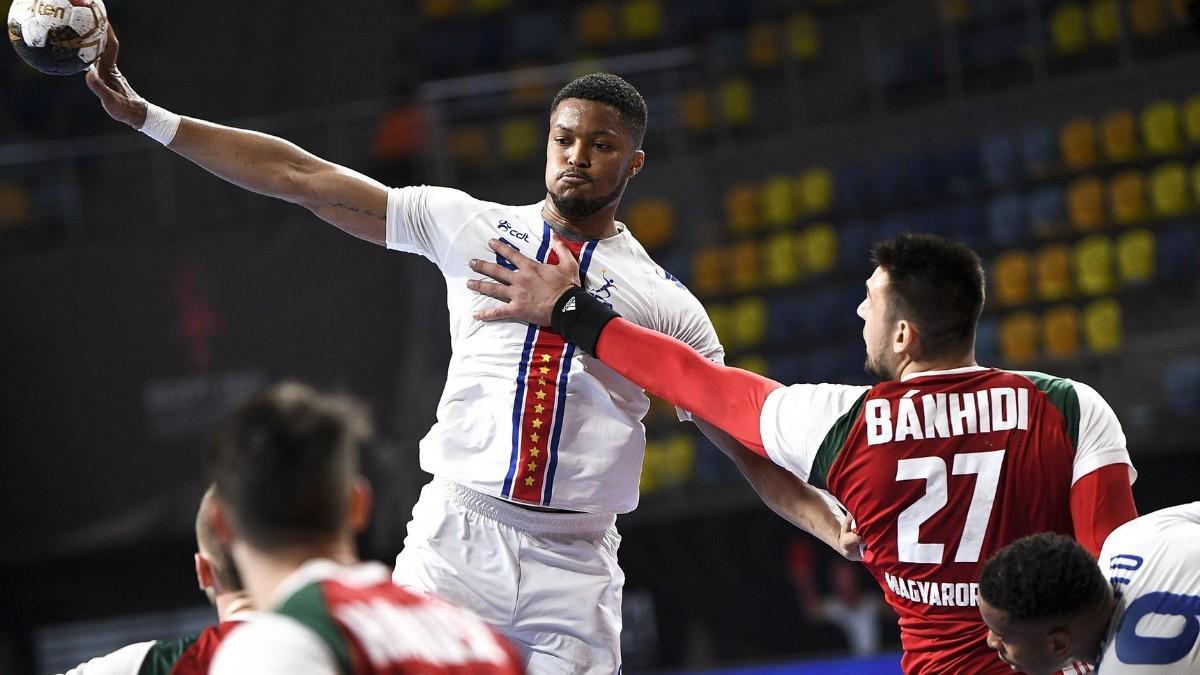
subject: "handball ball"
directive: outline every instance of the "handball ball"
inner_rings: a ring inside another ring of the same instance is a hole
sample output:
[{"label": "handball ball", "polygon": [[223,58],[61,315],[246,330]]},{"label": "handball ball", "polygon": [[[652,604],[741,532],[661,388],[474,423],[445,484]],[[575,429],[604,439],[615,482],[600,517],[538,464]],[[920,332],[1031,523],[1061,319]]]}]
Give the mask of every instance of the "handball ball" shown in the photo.
[{"label": "handball ball", "polygon": [[41,72],[54,75],[72,75],[84,71],[103,53],[107,38],[107,15],[102,0],[14,0],[8,15],[8,33],[11,44],[24,61]]}]

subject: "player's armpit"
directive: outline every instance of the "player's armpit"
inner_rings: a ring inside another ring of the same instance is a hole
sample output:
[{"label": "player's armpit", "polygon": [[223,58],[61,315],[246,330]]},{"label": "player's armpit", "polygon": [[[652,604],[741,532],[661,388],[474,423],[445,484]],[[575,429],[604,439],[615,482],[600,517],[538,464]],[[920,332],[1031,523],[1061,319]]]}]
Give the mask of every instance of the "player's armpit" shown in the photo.
[{"label": "player's armpit", "polygon": [[1106,538],[1117,527],[1138,517],[1129,479],[1129,466],[1123,462],[1104,466],[1079,478],[1071,489],[1071,508],[1075,539],[1094,556],[1098,556]]},{"label": "player's armpit", "polygon": [[713,363],[686,344],[676,339],[636,325],[617,317],[606,324],[596,344],[597,357],[620,374],[652,393],[718,427],[742,445],[766,457],[760,426],[761,411],[768,395],[783,384],[748,371]]}]

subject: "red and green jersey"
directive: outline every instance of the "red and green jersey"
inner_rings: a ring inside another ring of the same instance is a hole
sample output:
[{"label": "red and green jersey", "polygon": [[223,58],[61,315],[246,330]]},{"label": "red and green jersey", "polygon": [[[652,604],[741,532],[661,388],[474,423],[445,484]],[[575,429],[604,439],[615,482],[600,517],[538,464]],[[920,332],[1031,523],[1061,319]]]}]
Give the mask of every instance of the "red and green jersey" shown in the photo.
[{"label": "red and green jersey", "polygon": [[207,628],[197,635],[183,639],[154,641],[133,644],[104,656],[92,659],[67,672],[66,675],[204,675],[208,673],[213,656],[224,639],[242,620],[241,616],[248,619],[253,615],[240,613],[236,617]]},{"label": "red and green jersey", "polygon": [[986,630],[977,609],[978,580],[983,563],[1003,546],[1020,537],[1047,530],[1072,535],[1071,486],[1084,475],[1110,464],[1130,464],[1124,435],[1112,410],[1094,390],[1080,383],[1040,374],[971,367],[930,373],[869,387],[834,385],[795,385],[773,391],[763,404],[760,421],[763,445],[771,459],[816,485],[826,487],[853,515],[865,546],[864,561],[900,618],[906,673],[933,674],[1011,672],[985,644]]}]

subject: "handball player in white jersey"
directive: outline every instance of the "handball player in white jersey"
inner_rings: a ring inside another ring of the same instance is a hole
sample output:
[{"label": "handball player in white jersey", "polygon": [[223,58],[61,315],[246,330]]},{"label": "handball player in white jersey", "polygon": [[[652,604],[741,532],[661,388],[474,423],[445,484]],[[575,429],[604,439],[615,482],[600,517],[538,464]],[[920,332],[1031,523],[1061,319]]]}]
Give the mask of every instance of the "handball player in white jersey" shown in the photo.
[{"label": "handball player in white jersey", "polygon": [[[474,611],[503,631],[526,652],[531,674],[619,672],[622,576],[617,560],[616,515],[635,508],[645,443],[642,421],[650,403],[641,389],[546,329],[517,322],[482,323],[472,313],[497,302],[467,291],[470,259],[491,255],[488,239],[501,238],[536,260],[554,262],[551,232],[568,241],[590,293],[632,321],[682,340],[712,360],[722,361],[723,349],[697,298],[655,263],[615,214],[626,185],[645,165],[646,104],[636,89],[615,75],[592,74],[566,85],[550,105],[544,187],[539,200],[522,206],[488,203],[455,189],[422,186],[392,189],[351,170],[322,160],[282,139],[180,116],[148,103],[131,88],[115,65],[118,41],[110,34],[109,49],[86,81],[109,113],[218,176],[251,191],[296,203],[350,234],[390,249],[421,255],[437,265],[446,280],[453,351],[435,425],[421,443],[421,467],[435,476],[419,497],[393,577],[398,584],[426,590]],[[734,459],[763,499],[779,514],[849,556],[858,553],[854,534],[841,532],[840,512],[796,477],[742,447],[720,431],[696,419],[703,432]]]}]

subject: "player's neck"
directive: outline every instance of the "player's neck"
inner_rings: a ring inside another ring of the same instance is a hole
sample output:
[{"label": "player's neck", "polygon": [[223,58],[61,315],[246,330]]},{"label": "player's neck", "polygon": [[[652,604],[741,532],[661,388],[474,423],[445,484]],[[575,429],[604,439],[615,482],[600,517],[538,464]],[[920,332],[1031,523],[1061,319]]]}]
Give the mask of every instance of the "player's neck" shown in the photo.
[{"label": "player's neck", "polygon": [[1073,655],[1077,660],[1095,663],[1099,659],[1102,646],[1109,632],[1109,628],[1116,609],[1116,601],[1111,592],[1106,594],[1103,603],[1092,612],[1084,616],[1082,620],[1085,625],[1081,633],[1089,638],[1079,647]]},{"label": "player's neck", "polygon": [[568,239],[581,240],[596,240],[608,238],[617,235],[620,231],[616,225],[615,216],[619,200],[584,218],[568,218],[558,211],[552,199],[547,195],[543,204],[542,214],[545,221],[561,236]]},{"label": "player's neck", "polygon": [[235,546],[234,556],[248,595],[256,608],[270,610],[281,598],[276,597],[282,583],[307,562],[317,559],[325,559],[346,565],[359,563],[352,539],[344,541],[332,541],[300,546],[294,546],[268,551],[259,550],[244,544]]},{"label": "player's neck", "polygon": [[973,349],[966,354],[961,356],[927,360],[915,360],[907,359],[900,364],[897,375],[898,380],[928,372],[936,372],[968,367],[978,367]]},{"label": "player's neck", "polygon": [[214,600],[219,621],[227,621],[236,614],[248,611],[253,610],[254,606],[248,594],[242,591],[217,594]]}]

